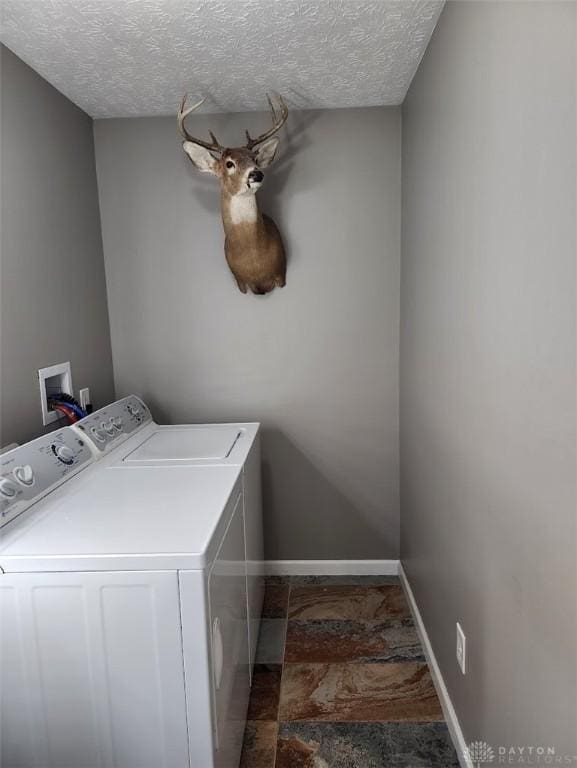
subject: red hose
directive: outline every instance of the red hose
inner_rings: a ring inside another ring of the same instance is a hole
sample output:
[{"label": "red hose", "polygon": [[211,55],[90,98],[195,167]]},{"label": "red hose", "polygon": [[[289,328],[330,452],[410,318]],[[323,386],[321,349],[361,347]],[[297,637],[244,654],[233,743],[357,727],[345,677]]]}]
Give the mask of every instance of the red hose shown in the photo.
[{"label": "red hose", "polygon": [[77,416],[73,410],[64,405],[60,403],[52,403],[52,410],[62,413],[67,420],[69,424],[73,424],[79,420]]}]

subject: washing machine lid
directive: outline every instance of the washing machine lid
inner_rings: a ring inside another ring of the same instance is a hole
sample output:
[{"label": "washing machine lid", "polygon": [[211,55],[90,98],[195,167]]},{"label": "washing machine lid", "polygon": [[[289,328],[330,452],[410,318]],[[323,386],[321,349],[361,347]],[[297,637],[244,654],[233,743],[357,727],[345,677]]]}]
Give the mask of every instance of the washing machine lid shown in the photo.
[{"label": "washing machine lid", "polygon": [[166,427],[154,432],[142,443],[124,457],[123,461],[128,464],[132,462],[160,464],[166,462],[208,460],[222,460],[229,456],[241,434],[242,430],[235,426],[225,425],[221,426],[191,426],[186,428],[178,427],[171,429]]}]

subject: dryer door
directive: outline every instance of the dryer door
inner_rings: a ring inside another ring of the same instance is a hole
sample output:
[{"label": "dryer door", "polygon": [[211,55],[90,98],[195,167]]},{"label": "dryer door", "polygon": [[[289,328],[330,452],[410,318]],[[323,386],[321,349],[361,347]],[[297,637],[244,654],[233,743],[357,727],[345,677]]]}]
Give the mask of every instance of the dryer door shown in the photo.
[{"label": "dryer door", "polygon": [[40,766],[47,768],[182,768],[189,765],[177,574],[172,572],[16,573],[0,577],[0,668],[3,704],[0,720],[2,739],[0,763],[4,766]]},{"label": "dryer door", "polygon": [[210,572],[208,583],[210,614],[212,679],[217,751],[215,757],[215,767],[220,768],[236,768],[239,764],[250,689],[249,668],[246,567],[242,494],[238,494],[232,517]]}]

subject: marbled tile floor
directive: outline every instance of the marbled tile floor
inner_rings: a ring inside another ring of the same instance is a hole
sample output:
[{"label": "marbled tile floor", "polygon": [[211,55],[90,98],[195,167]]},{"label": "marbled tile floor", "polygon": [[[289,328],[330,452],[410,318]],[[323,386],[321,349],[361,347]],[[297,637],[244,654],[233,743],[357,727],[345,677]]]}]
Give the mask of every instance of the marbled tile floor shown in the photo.
[{"label": "marbled tile floor", "polygon": [[397,577],[295,577],[269,577],[242,756],[241,768],[458,768],[458,762],[404,594]]}]

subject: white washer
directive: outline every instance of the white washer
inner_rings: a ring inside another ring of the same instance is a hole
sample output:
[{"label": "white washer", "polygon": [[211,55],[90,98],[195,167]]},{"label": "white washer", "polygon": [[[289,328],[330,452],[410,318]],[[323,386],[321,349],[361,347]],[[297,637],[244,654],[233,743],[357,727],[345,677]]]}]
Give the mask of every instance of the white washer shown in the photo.
[{"label": "white washer", "polygon": [[78,422],[73,428],[84,438],[88,438],[95,456],[106,456],[106,466],[117,469],[156,469],[170,467],[206,467],[210,466],[235,467],[241,469],[242,477],[246,551],[250,656],[254,664],[264,593],[262,570],[264,551],[261,494],[261,464],[259,423],[183,425],[158,425],[152,419],[149,409],[143,401],[133,395],[116,402]]},{"label": "white washer", "polygon": [[[154,426],[148,408],[136,398],[126,398],[78,423],[0,456],[0,497],[4,524],[0,546],[1,669],[3,694],[2,727],[2,768],[238,768],[248,698],[251,657],[249,648],[248,589],[258,585],[256,572],[247,586],[247,519],[261,513],[258,487],[258,425],[177,428],[179,434],[195,434],[195,458],[159,457],[145,465],[124,460],[156,433],[168,434],[176,430]],[[230,449],[223,458],[221,447],[235,431],[243,449],[233,461]],[[249,486],[257,502],[248,510],[244,490]],[[88,435],[95,441],[89,452]]]}]

